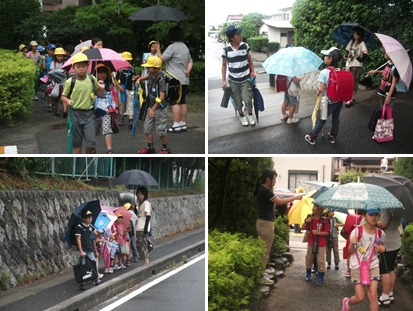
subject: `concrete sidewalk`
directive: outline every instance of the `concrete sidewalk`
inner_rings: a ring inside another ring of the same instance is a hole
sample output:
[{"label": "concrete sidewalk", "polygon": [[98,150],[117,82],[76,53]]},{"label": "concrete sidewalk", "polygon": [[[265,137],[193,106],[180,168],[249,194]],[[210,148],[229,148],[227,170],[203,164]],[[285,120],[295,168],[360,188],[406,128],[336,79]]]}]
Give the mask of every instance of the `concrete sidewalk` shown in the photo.
[{"label": "concrete sidewalk", "polygon": [[[87,283],[85,291],[79,291],[75,281],[72,269],[63,273],[45,278],[27,285],[14,288],[0,293],[0,310],[29,310],[33,311],[54,310],[73,310],[84,311],[89,310],[101,303],[140,283],[154,275],[183,261],[184,256],[188,258],[197,254],[205,251],[205,228],[198,229],[178,234],[172,237],[153,242],[154,248],[150,255],[150,263],[142,267],[142,259],[137,263],[131,262],[131,266],[123,270],[117,270],[112,274],[107,274],[102,278],[103,283],[97,287]],[[100,272],[103,272],[102,264],[103,260],[100,260]]]},{"label": "concrete sidewalk", "polygon": [[[264,101],[265,111],[259,113],[259,122],[254,126],[243,127],[235,113],[231,101],[228,105],[228,108],[222,108],[220,105],[222,98],[224,92],[220,89],[216,89],[208,91],[208,140],[239,133],[257,130],[287,122],[280,120],[281,111],[281,107],[284,97],[284,92],[275,93],[274,88],[270,87],[268,83],[259,83],[257,86],[263,97]],[[295,114],[295,117],[302,118],[311,117],[317,98],[315,90],[300,90],[300,97],[299,113]],[[356,101],[363,101],[375,95],[377,90],[359,90],[356,96]]]}]

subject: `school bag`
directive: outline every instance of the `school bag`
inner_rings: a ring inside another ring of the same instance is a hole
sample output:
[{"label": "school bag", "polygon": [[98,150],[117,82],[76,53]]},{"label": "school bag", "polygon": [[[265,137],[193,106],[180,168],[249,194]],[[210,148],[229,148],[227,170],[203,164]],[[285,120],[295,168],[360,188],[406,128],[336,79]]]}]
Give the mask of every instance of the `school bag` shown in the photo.
[{"label": "school bag", "polygon": [[166,93],[165,98],[169,103],[173,101],[179,104],[181,99],[182,93],[182,85],[178,78],[173,75],[173,74],[166,70],[161,72],[163,78],[164,78],[166,86]]},{"label": "school bag", "polygon": [[350,71],[340,70],[342,69],[335,70],[331,68],[328,68],[330,71],[327,90],[326,94],[329,99],[333,102],[339,102],[348,101],[352,99],[354,87],[354,80],[353,75]]},{"label": "school bag", "polygon": [[[400,77],[396,84],[396,92],[400,92],[405,93],[408,91],[408,87],[406,85],[401,79]],[[394,75],[394,71],[396,68],[394,65],[391,70],[392,75]]]},{"label": "school bag", "polygon": [[287,86],[287,77],[283,75],[276,75],[275,80],[275,88],[276,92],[280,92],[284,91],[284,92],[288,91],[288,89],[290,85],[292,80],[291,80],[289,84]]}]

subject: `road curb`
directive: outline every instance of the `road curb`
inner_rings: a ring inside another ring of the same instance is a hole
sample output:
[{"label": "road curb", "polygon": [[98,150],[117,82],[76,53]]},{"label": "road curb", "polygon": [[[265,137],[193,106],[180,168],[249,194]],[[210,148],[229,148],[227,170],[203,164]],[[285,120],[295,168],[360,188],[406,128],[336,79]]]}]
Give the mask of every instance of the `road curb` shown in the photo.
[{"label": "road curb", "polygon": [[104,282],[99,286],[88,289],[82,293],[75,296],[52,307],[45,310],[46,311],[55,311],[59,310],[64,311],[85,311],[93,308],[107,300],[140,283],[172,265],[183,262],[183,256],[191,257],[205,250],[205,240],[204,240],[168,255],[149,263],[149,265],[139,267],[127,273],[121,275],[107,282]]}]

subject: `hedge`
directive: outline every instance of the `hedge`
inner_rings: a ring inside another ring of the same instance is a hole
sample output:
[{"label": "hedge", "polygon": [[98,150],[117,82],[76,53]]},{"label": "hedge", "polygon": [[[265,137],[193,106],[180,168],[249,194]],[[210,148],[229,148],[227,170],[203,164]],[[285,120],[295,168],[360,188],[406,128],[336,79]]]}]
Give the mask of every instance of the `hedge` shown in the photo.
[{"label": "hedge", "polygon": [[191,93],[200,94],[205,94],[205,62],[194,62],[193,65],[190,75],[190,79],[189,90]]},{"label": "hedge", "polygon": [[19,122],[31,114],[31,108],[34,92],[35,64],[34,66],[33,60],[29,59],[22,54],[7,50],[0,50],[0,126],[12,126]]},{"label": "hedge", "polygon": [[276,52],[278,51],[280,47],[280,43],[278,42],[269,42],[267,46],[268,47],[268,51],[271,52]]},{"label": "hedge", "polygon": [[264,268],[262,257],[265,253],[265,243],[260,238],[248,237],[240,233],[234,234],[213,231],[209,233],[208,244],[208,311],[248,310],[247,307],[262,275]]},{"label": "hedge", "polygon": [[258,36],[256,37],[252,37],[247,40],[248,45],[250,46],[251,50],[259,52],[263,51],[263,48],[267,47],[269,41],[268,38]]},{"label": "hedge", "polygon": [[408,224],[405,228],[403,235],[401,237],[402,246],[401,247],[401,252],[405,259],[408,265],[408,266],[413,267],[413,224]]}]

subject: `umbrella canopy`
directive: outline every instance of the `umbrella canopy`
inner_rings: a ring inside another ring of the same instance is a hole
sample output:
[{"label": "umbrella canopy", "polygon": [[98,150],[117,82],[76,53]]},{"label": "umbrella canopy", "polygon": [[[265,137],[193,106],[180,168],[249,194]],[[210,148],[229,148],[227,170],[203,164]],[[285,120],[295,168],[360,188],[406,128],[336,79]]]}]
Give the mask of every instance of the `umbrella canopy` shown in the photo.
[{"label": "umbrella canopy", "polygon": [[406,219],[413,222],[413,193],[406,187],[407,183],[402,183],[388,175],[380,174],[370,174],[362,177],[368,184],[372,184],[380,186],[386,189],[396,197],[403,205],[404,209],[396,209],[393,211],[395,215]]},{"label": "umbrella canopy", "polygon": [[317,190],[323,187],[325,187],[329,188],[334,186],[335,184],[334,182],[328,183],[323,182],[315,180],[309,180],[307,181],[303,181],[303,183]]},{"label": "umbrella canopy", "polygon": [[291,77],[317,70],[321,64],[323,62],[321,58],[311,51],[303,47],[290,47],[281,49],[277,52],[269,57],[262,65],[265,69],[268,74],[272,74],[283,75]]},{"label": "umbrella canopy", "polygon": [[125,228],[126,229],[130,227],[130,220],[132,216],[130,212],[123,206],[114,210],[114,214],[116,215],[118,213],[122,214],[123,218],[122,224]]},{"label": "umbrella canopy", "polygon": [[67,132],[68,134],[67,153],[69,154],[73,154],[73,135],[74,125],[72,115],[72,107],[70,106],[68,111],[68,115],[66,125]]},{"label": "umbrella canopy", "polygon": [[382,187],[374,185],[362,183],[350,183],[330,188],[319,196],[313,203],[325,208],[332,209],[332,210],[345,212],[349,209],[363,209],[367,203],[375,203],[379,209],[403,208],[402,203],[392,194],[389,191]]},{"label": "umbrella canopy", "polygon": [[75,50],[74,51],[72,54],[72,55],[76,55],[75,54],[80,52],[82,47],[87,46],[87,47],[91,47],[92,45],[92,40],[86,40],[75,46]]},{"label": "umbrella canopy", "polygon": [[[288,218],[289,224],[299,224],[301,225],[304,221],[308,214],[312,214],[313,202],[314,199],[308,195],[306,195],[300,200],[295,201],[288,214]],[[314,193],[314,190],[309,193]]]},{"label": "umbrella canopy", "polygon": [[317,198],[323,193],[329,189],[329,187],[325,186],[321,186],[323,187],[319,188],[316,192],[311,195],[312,198],[315,199]]},{"label": "umbrella canopy", "polygon": [[151,21],[179,21],[189,19],[186,15],[175,9],[170,7],[159,5],[156,5],[144,8],[136,12],[127,18],[133,21],[144,21],[142,20]]},{"label": "umbrella canopy", "polygon": [[403,81],[408,89],[411,83],[412,75],[412,65],[408,53],[401,43],[389,36],[381,34],[376,33],[376,35],[382,43],[384,49],[391,59],[397,69],[402,81]]},{"label": "umbrella canopy", "polygon": [[97,218],[95,222],[95,227],[100,230],[106,231],[106,229],[111,228],[113,224],[117,219],[117,218],[111,210],[104,210],[104,208],[102,205],[102,209]]},{"label": "umbrella canopy", "polygon": [[48,72],[48,74],[49,78],[54,82],[60,84],[64,84],[67,79],[67,72],[61,69],[55,69]]},{"label": "umbrella canopy", "polygon": [[341,44],[345,46],[349,43],[349,41],[353,39],[354,27],[358,27],[364,30],[364,41],[366,45],[367,49],[375,45],[375,39],[373,33],[367,28],[357,23],[343,23],[333,30],[333,35],[336,41]]},{"label": "umbrella canopy", "polygon": [[124,172],[119,175],[113,183],[113,185],[122,185],[147,186],[158,186],[158,182],[155,180],[153,176],[146,172],[141,170],[135,169],[131,170],[129,170]]},{"label": "umbrella canopy", "polygon": [[[112,71],[117,71],[123,68],[130,68],[133,66],[129,62],[123,59],[123,57],[113,50],[106,48],[97,49],[93,48],[94,49],[88,49],[83,52],[88,58],[90,62],[89,63],[88,71],[93,73],[94,68],[97,64],[102,63],[108,67]],[[73,56],[65,62],[61,68],[65,70],[71,69]]]}]

